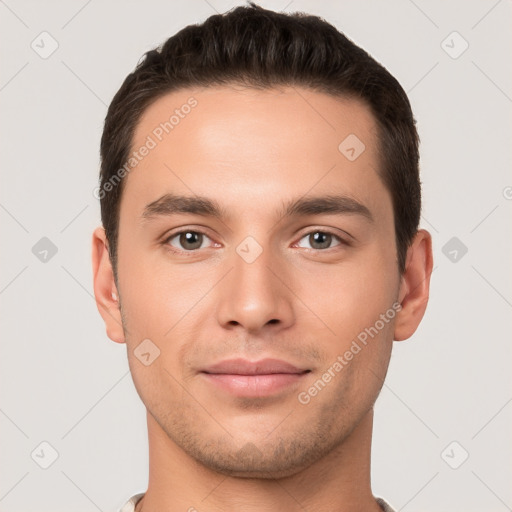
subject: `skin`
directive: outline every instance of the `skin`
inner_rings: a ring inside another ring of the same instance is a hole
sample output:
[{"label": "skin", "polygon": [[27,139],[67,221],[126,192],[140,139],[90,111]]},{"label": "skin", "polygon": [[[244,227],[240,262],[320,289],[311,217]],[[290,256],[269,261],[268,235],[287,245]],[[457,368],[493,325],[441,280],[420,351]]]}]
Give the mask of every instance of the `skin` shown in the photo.
[{"label": "skin", "polygon": [[[403,340],[413,335],[426,309],[432,265],[431,236],[420,229],[409,248],[403,276],[398,271],[391,197],[380,178],[375,119],[363,103],[288,86],[264,91],[231,86],[209,88],[180,90],[162,97],[146,110],[134,133],[133,148],[139,148],[156,127],[193,95],[199,104],[127,175],[120,208],[117,284],[108,257],[105,233],[100,226],[93,234],[94,293],[110,339],[127,345],[128,360],[135,386],[147,409],[150,465],[149,487],[136,511],[177,510],[240,511],[381,511],[370,490],[370,464],[373,406],[383,384],[394,340]],[[211,385],[199,369],[234,356],[257,360],[267,357],[282,359],[310,372],[297,383],[271,396],[241,399]],[[368,207],[373,220],[356,213],[282,216],[283,201],[335,193],[347,196]],[[144,207],[167,193],[207,197],[217,202],[227,214],[222,219],[187,213],[141,218]],[[298,394],[314,385],[364,329],[374,325],[398,301],[402,308],[307,405],[299,402]],[[352,132],[365,144],[365,152],[350,162],[337,147]],[[161,354],[147,367],[133,353],[143,339],[150,339]],[[256,240],[263,252],[250,264],[235,250],[248,235]],[[200,248],[192,249],[178,236],[165,241],[179,229],[205,232]],[[319,231],[335,234],[323,247],[308,235]]]}]

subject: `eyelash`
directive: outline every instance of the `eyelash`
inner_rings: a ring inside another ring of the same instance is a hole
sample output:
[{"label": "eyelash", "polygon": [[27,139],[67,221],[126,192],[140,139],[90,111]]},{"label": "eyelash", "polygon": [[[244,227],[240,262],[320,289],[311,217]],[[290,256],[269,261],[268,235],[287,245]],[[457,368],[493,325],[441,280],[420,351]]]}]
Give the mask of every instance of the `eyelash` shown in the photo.
[{"label": "eyelash", "polygon": [[[211,240],[207,233],[198,229],[184,229],[173,233],[165,238],[162,243],[169,251],[175,254],[184,254],[187,256],[191,256],[197,253],[201,249],[185,250],[181,250],[174,247],[169,244],[170,240],[184,233],[192,233],[201,234]],[[351,246],[350,242],[342,238],[338,235],[331,231],[323,229],[314,229],[303,234],[299,240],[299,241],[308,236],[315,233],[320,233],[330,235],[338,241],[340,246]],[[326,249],[321,249],[305,248],[307,251],[326,252],[338,246],[337,245]]]}]

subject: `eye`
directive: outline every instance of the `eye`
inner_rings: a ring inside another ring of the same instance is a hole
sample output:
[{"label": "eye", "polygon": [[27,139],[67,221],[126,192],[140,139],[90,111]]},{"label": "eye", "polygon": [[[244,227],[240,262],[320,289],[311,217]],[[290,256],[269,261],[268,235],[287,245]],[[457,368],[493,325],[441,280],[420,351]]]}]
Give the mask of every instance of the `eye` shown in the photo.
[{"label": "eye", "polygon": [[[332,247],[347,243],[338,236],[328,232],[324,231],[316,230],[311,232],[305,236],[298,242],[299,246],[302,240],[306,240],[309,245],[310,246],[305,248],[317,250],[328,249]],[[333,246],[331,245],[333,241],[339,242]]]},{"label": "eye", "polygon": [[187,230],[175,233],[166,239],[164,243],[178,250],[192,251],[206,247],[202,244],[207,240],[211,240],[204,233],[197,231]]}]

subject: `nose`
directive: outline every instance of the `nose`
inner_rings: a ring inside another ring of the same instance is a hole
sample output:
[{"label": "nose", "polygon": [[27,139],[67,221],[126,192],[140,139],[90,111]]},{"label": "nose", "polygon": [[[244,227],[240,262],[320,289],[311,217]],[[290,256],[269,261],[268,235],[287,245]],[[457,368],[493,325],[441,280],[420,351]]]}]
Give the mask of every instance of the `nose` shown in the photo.
[{"label": "nose", "polygon": [[225,328],[231,328],[238,326],[251,333],[257,333],[263,329],[271,329],[275,331],[289,327],[295,320],[293,301],[293,292],[286,284],[287,280],[286,263],[273,256],[270,249],[266,247],[254,261],[243,257],[243,253],[234,252],[231,263],[231,270],[221,282],[217,290],[217,316],[219,324]]}]

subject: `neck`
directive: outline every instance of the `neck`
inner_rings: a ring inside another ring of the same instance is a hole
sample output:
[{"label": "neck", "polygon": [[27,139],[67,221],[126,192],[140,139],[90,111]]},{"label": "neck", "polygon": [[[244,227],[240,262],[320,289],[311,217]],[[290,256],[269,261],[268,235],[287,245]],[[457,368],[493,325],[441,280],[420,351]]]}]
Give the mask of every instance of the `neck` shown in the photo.
[{"label": "neck", "polygon": [[228,476],[215,472],[194,460],[169,438],[148,412],[147,416],[149,443],[149,483],[147,492],[136,508],[136,512],[174,511],[233,510],[236,505],[237,512],[260,510],[275,512],[284,510],[295,512],[306,510],[348,512],[382,512],[371,492],[370,477],[370,461],[373,420],[373,409],[370,409],[344,442],[322,459],[292,476],[276,479],[242,478]]}]

